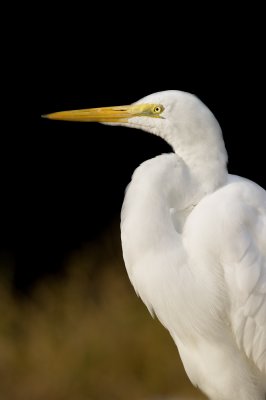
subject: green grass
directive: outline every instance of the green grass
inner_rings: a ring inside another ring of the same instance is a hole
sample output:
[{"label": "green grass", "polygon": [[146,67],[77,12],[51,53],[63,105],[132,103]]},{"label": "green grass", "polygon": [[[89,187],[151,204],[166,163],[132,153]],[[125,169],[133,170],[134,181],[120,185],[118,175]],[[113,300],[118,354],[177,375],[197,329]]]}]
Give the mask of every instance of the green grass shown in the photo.
[{"label": "green grass", "polygon": [[143,400],[157,398],[161,396],[191,396],[196,399],[203,398],[191,385],[187,379],[174,344],[168,333],[157,321],[152,319],[142,302],[137,298],[128,280],[120,253],[120,249],[116,239],[106,239],[92,248],[82,250],[71,257],[63,277],[47,279],[37,286],[29,298],[18,299],[12,293],[7,282],[0,284],[0,398],[4,400],[123,400]]}]

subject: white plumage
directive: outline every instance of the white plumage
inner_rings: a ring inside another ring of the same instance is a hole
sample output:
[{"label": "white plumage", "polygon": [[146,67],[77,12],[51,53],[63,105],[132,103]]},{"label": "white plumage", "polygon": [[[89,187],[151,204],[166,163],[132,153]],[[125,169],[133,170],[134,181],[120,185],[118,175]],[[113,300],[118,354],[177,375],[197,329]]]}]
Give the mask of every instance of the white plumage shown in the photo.
[{"label": "white plumage", "polygon": [[136,290],[150,311],[155,313],[164,326],[168,329],[176,344],[190,380],[213,400],[264,400],[266,388],[266,195],[263,189],[251,181],[226,174],[226,154],[219,127],[212,114],[196,97],[180,92],[165,92],[149,96],[140,102],[157,102],[163,105],[165,120],[157,120],[132,123],[136,125],[141,123],[141,128],[165,138],[176,153],[160,156],[143,163],[135,172],[127,190],[122,212],[121,230],[124,258],[130,279]]},{"label": "white plumage", "polygon": [[197,386],[212,400],[264,400],[266,391],[266,191],[249,180],[228,174],[226,167],[227,156],[219,124],[209,109],[193,95],[178,91],[167,91],[150,95],[130,106],[74,111],[51,114],[47,118],[95,121],[99,121],[139,128],[162,137],[172,146],[174,153],[161,155],[145,162],[138,167],[127,189],[121,217],[121,233],[124,258],[129,277],[136,291],[148,308],[170,332],[177,346],[186,371],[192,383]]}]

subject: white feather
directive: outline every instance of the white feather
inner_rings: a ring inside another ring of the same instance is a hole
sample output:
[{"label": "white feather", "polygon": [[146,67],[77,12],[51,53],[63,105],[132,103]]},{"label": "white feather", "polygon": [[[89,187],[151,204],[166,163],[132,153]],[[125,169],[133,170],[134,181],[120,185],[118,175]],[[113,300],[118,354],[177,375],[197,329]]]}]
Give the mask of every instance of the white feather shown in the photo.
[{"label": "white feather", "polygon": [[176,91],[168,91],[148,96],[137,103],[160,103],[164,106],[163,118],[135,117],[124,125],[142,129],[160,136],[173,146],[174,153],[157,157],[142,164],[135,172],[126,193],[121,216],[121,232],[124,258],[129,277],[136,291],[151,312],[155,313],[164,326],[168,329],[178,348],[187,373],[193,384],[199,386],[212,400],[264,400],[266,389],[266,195],[264,190],[257,185],[243,178],[228,175],[226,168],[227,157],[219,125],[210,110],[193,95]]}]

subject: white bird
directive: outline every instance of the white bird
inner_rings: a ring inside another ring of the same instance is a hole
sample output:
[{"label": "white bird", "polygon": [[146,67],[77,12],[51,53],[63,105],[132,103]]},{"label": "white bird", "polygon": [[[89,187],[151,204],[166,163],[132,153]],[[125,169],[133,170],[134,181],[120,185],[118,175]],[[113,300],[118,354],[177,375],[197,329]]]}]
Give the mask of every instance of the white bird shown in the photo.
[{"label": "white bird", "polygon": [[171,145],[174,152],[170,154],[163,154],[145,162],[137,168],[127,189],[121,215],[121,234],[124,260],[129,277],[136,291],[151,313],[155,314],[170,333],[178,349],[188,376],[193,384],[199,387],[211,400],[264,400],[266,391],[266,192],[260,186],[244,178],[227,174],[227,156],[220,127],[212,112],[195,96],[181,91],[166,91],[150,95],[129,106],[67,111],[49,114],[45,117],[52,119],[106,122],[141,129],[161,137]]}]

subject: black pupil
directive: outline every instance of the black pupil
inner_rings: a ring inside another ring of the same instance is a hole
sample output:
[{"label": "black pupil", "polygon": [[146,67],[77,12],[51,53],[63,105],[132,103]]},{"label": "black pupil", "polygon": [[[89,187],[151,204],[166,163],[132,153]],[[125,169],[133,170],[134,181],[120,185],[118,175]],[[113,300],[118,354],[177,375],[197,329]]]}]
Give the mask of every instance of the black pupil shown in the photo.
[{"label": "black pupil", "polygon": [[160,108],[159,110],[159,107],[156,107],[155,110],[155,112],[159,112]]}]

